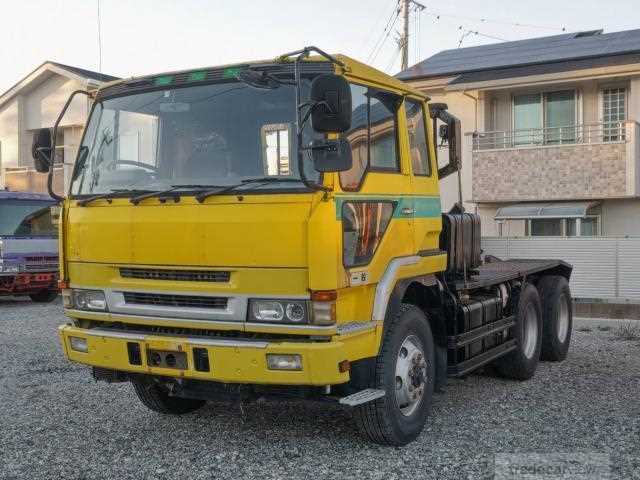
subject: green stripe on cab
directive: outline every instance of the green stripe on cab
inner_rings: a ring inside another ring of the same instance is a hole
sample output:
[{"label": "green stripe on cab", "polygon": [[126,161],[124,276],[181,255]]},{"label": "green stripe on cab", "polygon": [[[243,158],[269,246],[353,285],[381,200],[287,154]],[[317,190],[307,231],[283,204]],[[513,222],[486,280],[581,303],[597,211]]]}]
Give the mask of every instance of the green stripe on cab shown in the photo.
[{"label": "green stripe on cab", "polygon": [[430,196],[408,195],[401,196],[387,195],[366,195],[348,196],[336,195],[335,199],[336,203],[336,220],[342,220],[342,207],[345,202],[392,202],[396,204],[392,218],[439,218],[442,212],[440,198],[437,196]]}]

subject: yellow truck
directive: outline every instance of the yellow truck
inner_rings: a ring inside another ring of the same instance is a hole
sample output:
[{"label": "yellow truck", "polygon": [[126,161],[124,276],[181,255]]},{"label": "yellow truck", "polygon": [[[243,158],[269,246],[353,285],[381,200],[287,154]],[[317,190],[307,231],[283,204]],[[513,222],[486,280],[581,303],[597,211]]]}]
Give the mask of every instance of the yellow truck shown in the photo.
[{"label": "yellow truck", "polygon": [[[460,169],[460,123],[443,104],[430,104],[422,93],[396,79],[348,57],[308,47],[276,59],[126,79],[107,84],[95,92],[74,92],[67,105],[78,95],[88,95],[93,103],[66,195],[50,192],[60,203],[60,284],[67,323],[58,330],[67,359],[91,366],[94,378],[110,382],[130,382],[143,405],[162,414],[183,414],[197,410],[209,399],[240,401],[272,397],[333,402],[351,408],[360,431],[373,442],[402,446],[420,435],[430,410],[434,392],[444,388],[447,376],[463,376],[490,363],[503,376],[524,381],[533,375],[539,360],[564,360],[571,337],[572,303],[568,283],[572,266],[558,260],[504,260],[480,256],[480,218],[458,206],[442,215],[438,180]],[[36,131],[32,153],[37,171],[53,173],[50,159],[63,110],[53,130]],[[446,155],[437,160],[438,142],[449,147]]]}]

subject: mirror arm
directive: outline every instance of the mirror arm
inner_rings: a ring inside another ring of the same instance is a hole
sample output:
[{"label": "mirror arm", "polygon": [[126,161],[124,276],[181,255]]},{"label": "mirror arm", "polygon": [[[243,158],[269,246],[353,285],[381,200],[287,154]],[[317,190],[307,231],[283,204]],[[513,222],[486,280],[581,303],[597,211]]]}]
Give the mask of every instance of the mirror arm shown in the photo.
[{"label": "mirror arm", "polygon": [[53,176],[57,133],[60,123],[72,101],[77,94],[83,94],[90,98],[91,94],[87,91],[83,90],[75,90],[69,96],[54,124],[52,134],[50,155],[49,156],[49,171],[47,181],[47,187],[49,195],[58,202],[64,201],[64,197],[57,194],[53,189]]},{"label": "mirror arm", "polygon": [[314,46],[309,46],[299,50],[291,52],[281,55],[276,59],[279,61],[286,61],[291,57],[296,56],[296,63],[300,59],[308,56],[312,52],[316,53],[333,63],[341,67],[345,67],[344,63],[333,56]]},{"label": "mirror arm", "polygon": [[[309,52],[306,47],[304,50],[286,55],[288,57],[294,54],[298,53],[294,64],[294,68],[296,96],[296,119],[297,161],[300,178],[303,184],[308,188],[314,191],[323,191],[326,193],[332,189],[318,184],[308,179],[305,172],[304,165],[304,151],[302,143],[303,139],[302,135],[304,124],[308,119],[309,115],[305,115],[304,122],[301,116],[301,109],[304,107],[301,104],[301,78],[299,65],[303,58],[307,57]],[[313,105],[307,113],[309,114],[313,108]]]}]

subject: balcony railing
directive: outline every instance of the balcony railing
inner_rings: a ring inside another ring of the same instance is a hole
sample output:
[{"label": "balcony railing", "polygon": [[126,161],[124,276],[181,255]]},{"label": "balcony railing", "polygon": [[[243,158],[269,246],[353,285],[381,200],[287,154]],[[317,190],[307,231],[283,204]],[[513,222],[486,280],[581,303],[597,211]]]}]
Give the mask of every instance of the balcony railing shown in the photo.
[{"label": "balcony railing", "polygon": [[572,125],[560,127],[550,127],[509,131],[499,131],[477,132],[472,135],[474,151],[496,149],[522,148],[531,147],[604,143],[625,142],[627,138],[627,121],[605,122]]}]

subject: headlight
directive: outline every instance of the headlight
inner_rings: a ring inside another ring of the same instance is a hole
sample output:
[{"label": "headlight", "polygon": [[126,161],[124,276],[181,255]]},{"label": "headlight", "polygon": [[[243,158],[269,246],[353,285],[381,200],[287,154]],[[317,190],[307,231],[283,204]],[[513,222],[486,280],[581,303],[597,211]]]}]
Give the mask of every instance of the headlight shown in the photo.
[{"label": "headlight", "polygon": [[304,324],[309,323],[308,304],[306,300],[266,299],[250,299],[248,311],[248,321],[275,323],[283,323]]},{"label": "headlight", "polygon": [[[70,303],[75,309],[95,311],[107,311],[107,306],[105,296],[103,291],[99,290],[89,290],[71,289]],[[67,296],[63,291],[63,300],[66,295]],[[67,303],[66,299],[64,303]]]},{"label": "headlight", "polygon": [[11,273],[16,273],[20,270],[19,269],[18,265],[9,265],[0,263],[0,272]]}]

